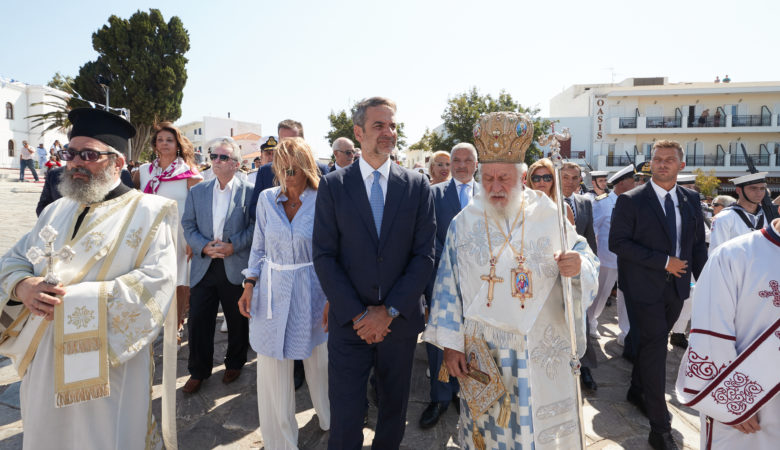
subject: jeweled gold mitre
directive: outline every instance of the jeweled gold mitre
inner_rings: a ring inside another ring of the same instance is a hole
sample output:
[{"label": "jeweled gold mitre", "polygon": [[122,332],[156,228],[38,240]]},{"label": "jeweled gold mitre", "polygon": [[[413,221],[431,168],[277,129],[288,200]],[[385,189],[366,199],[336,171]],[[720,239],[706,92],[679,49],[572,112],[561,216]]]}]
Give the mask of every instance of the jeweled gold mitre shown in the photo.
[{"label": "jeweled gold mitre", "polygon": [[513,112],[494,112],[480,116],[473,129],[475,145],[478,153],[479,163],[509,163],[518,164],[524,162],[526,151],[532,142],[534,131],[533,124],[529,117],[525,114]]}]

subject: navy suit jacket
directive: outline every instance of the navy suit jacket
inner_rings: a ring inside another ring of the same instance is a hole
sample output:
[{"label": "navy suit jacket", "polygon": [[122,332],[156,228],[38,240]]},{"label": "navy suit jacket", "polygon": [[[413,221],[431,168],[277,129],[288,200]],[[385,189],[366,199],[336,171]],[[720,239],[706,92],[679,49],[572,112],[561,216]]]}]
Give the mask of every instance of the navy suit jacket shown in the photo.
[{"label": "navy suit jacket", "polygon": [[[672,234],[677,230],[668,230],[665,213],[650,182],[619,195],[613,212],[609,237],[609,249],[617,255],[618,271],[618,282],[625,295],[633,301],[650,303],[663,300],[662,296],[667,278],[665,267],[669,256],[674,256],[675,250],[672,246]],[[704,222],[698,193],[678,186],[676,190],[681,217],[680,258],[688,262],[686,273],[680,278],[673,277],[677,292],[682,300],[689,298],[691,275],[698,277],[707,259],[707,250],[704,234]]]},{"label": "navy suit jacket", "polygon": [[[267,164],[262,166],[258,169],[253,192],[251,198],[249,209],[253,218],[256,218],[256,206],[260,192],[266,189],[273,187],[277,185],[274,181],[274,175],[271,162]],[[327,165],[316,161],[316,163],[322,176],[330,172]]]},{"label": "navy suit jacket", "polygon": [[453,219],[461,210],[458,190],[454,178],[449,181],[435,184],[431,188],[434,202],[436,222],[435,257],[434,268],[432,276],[426,288],[425,294],[429,305],[432,297],[432,291],[442,251],[445,243],[448,230],[450,223]]},{"label": "navy suit jacket", "polygon": [[[193,253],[190,271],[190,286],[195,287],[206,273],[213,259],[203,254],[203,248],[214,239],[212,202],[213,198],[214,186],[218,179],[214,178],[209,181],[198,183],[189,190],[182,219],[182,225],[185,239],[192,249]],[[248,206],[252,191],[252,185],[235,177],[230,205],[228,207],[227,217],[224,225],[222,241],[233,244],[233,254],[223,259],[227,278],[233,285],[240,285],[243,279],[241,271],[247,268],[255,226],[255,217],[248,212]]]},{"label": "navy suit jacket", "polygon": [[[36,208],[36,214],[40,215],[44,208],[51,203],[62,197],[58,189],[60,178],[65,166],[54,168],[48,171],[46,175],[45,181],[38,204]],[[135,188],[130,172],[127,169],[123,169],[120,175],[121,182],[131,188]]]},{"label": "navy suit jacket", "polygon": [[576,210],[575,221],[575,227],[578,234],[586,238],[589,246],[595,255],[597,252],[597,244],[593,224],[592,204],[587,197],[574,193],[574,201]]},{"label": "navy suit jacket", "polygon": [[393,306],[401,315],[393,320],[390,327],[394,337],[411,337],[423,330],[424,320],[420,299],[433,271],[435,233],[436,229],[433,201],[427,177],[394,164],[390,166],[382,225],[378,237],[359,163],[330,173],[320,181],[317,197],[313,235],[313,263],[322,287],[330,303],[329,314],[329,333],[354,333],[351,320],[371,305]]}]

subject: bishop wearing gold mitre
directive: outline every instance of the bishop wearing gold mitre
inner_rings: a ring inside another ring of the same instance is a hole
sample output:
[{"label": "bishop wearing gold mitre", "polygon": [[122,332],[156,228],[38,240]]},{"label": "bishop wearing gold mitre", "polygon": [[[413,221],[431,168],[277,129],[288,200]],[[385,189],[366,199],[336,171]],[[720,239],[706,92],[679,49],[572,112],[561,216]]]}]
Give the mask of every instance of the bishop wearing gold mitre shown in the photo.
[{"label": "bishop wearing gold mitre", "polygon": [[597,290],[598,259],[568,221],[564,221],[568,243],[562,252],[555,204],[545,194],[523,187],[525,153],[533,138],[533,125],[527,115],[511,112],[483,114],[474,128],[474,139],[479,157],[482,190],[453,220],[449,228],[433,291],[433,300],[424,340],[444,349],[444,363],[439,375],[457,375],[461,384],[460,445],[466,448],[549,448],[572,449],[581,447],[576,386],[577,379],[569,365],[572,353],[569,329],[565,318],[561,276],[571,277],[578,357],[585,352],[584,312],[591,303]]}]

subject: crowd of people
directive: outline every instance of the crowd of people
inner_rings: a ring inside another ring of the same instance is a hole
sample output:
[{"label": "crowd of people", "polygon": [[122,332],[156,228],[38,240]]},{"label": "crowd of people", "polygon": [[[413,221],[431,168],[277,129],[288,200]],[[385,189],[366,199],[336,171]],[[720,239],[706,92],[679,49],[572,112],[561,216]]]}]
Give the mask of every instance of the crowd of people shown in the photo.
[{"label": "crowd of people", "polygon": [[626,399],[646,416],[650,425],[649,444],[656,449],[677,449],[667,405],[666,364],[669,343],[686,349],[676,386],[679,401],[701,411],[701,448],[773,448],[780,420],[777,374],[780,300],[776,274],[780,243],[780,220],[773,221],[760,203],[767,193],[766,172],[734,178],[737,199],[722,195],[706,203],[686,175],[682,146],[673,140],[656,140],[649,161],[614,172],[583,171],[577,163],[543,158],[526,167],[524,155],[533,138],[533,123],[524,113],[485,113],[474,126],[474,141],[432,154],[426,173],[404,169],[393,159],[397,136],[394,101],[376,96],[359,103],[353,112],[355,143],[344,137],[332,141],[333,164],[318,163],[298,121],[280,121],[276,136],[265,138],[248,174],[238,146],[229,136],[209,143],[207,167],[195,164],[193,146],[171,122],[158,123],[151,138],[152,162],[127,164],[128,139],[136,132],[126,120],[105,111],[87,108],[72,110],[70,142],[42,158],[60,157],[67,165],[50,169],[37,209],[38,224],[0,260],[4,338],[0,351],[11,355],[22,379],[21,398],[25,448],[142,448],[170,445],[170,431],[160,434],[150,411],[151,345],[163,327],[174,334],[187,325],[189,379],[181,389],[186,396],[207,388],[214,364],[214,336],[220,307],[228,336],[223,384],[240,378],[250,347],[256,352],[259,427],[266,449],[298,448],[295,391],[306,381],[320,428],[329,432],[329,449],[361,449],[369,392],[373,390],[379,406],[373,448],[398,449],[405,431],[414,350],[421,332],[426,345],[431,399],[418,421],[421,428],[433,428],[452,403],[459,416],[459,444],[464,448],[582,448],[581,390],[597,392],[596,354],[599,320],[611,298],[615,297],[623,356],[633,364]]}]

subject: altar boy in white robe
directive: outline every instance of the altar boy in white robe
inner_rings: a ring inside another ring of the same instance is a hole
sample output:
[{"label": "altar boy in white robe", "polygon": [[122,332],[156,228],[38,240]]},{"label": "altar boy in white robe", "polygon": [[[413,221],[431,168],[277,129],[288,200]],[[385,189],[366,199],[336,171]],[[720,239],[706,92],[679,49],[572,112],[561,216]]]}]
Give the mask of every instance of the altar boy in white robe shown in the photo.
[{"label": "altar boy in white robe", "polygon": [[777,449],[780,441],[780,371],[780,266],[780,219],[776,219],[763,229],[739,236],[722,244],[712,253],[699,278],[693,297],[693,310],[688,348],[681,362],[676,387],[678,399],[701,413],[701,449]]},{"label": "altar boy in white robe", "polygon": [[[176,252],[174,246],[178,215],[174,202],[159,196],[146,195],[125,186],[119,180],[130,138],[136,131],[127,121],[106,111],[84,108],[71,111],[68,117],[73,125],[69,147],[59,153],[68,163],[58,187],[64,197],[46,207],[31,231],[0,259],[0,305],[6,314],[9,308],[24,306],[31,315],[23,328],[35,330],[35,335],[14,363],[22,380],[20,395],[25,449],[131,449],[160,448],[162,444],[151,410],[152,362],[151,346],[160,330],[172,301],[176,276]],[[55,253],[67,256],[63,249],[70,247],[72,259],[57,262],[50,268],[45,258],[39,258],[52,238]],[[50,284],[43,277],[53,272],[59,276],[60,284]]]},{"label": "altar boy in white robe", "polygon": [[500,380],[509,395],[497,401],[485,413],[473,418],[470,408],[483,400],[461,407],[459,444],[464,448],[551,448],[572,449],[581,447],[576,399],[576,378],[569,365],[572,354],[561,286],[561,274],[572,278],[578,358],[585,352],[584,316],[597,290],[598,261],[584,240],[566,220],[568,243],[561,253],[556,206],[546,195],[522,187],[521,163],[533,137],[533,124],[526,115],[515,113],[492,113],[480,117],[474,131],[481,173],[481,193],[453,219],[449,228],[433,291],[433,305],[423,340],[443,348],[446,371],[460,379],[462,396],[468,395],[467,377],[492,383],[490,373],[470,348],[466,356],[467,343],[484,339],[500,375]]}]

